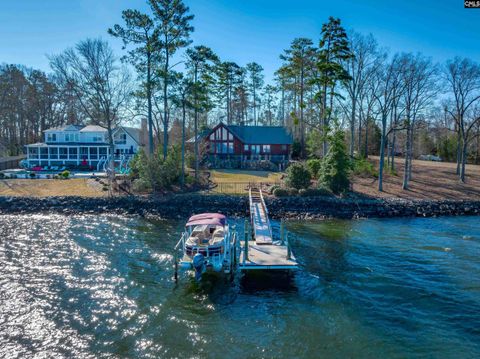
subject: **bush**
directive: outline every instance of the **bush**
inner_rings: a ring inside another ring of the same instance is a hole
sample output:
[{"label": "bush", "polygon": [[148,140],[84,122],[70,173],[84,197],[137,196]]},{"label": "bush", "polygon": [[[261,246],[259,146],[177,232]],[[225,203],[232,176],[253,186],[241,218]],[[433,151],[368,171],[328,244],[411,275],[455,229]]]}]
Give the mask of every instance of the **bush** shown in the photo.
[{"label": "bush", "polygon": [[330,148],[325,157],[323,158],[319,180],[319,186],[328,188],[328,189],[337,194],[348,190],[350,185],[349,176],[351,166],[349,157],[346,150],[343,131],[337,126],[336,128],[332,129],[328,136],[329,144]]},{"label": "bush", "polygon": [[270,187],[268,191],[268,193],[273,195],[275,190],[281,187],[277,185],[274,185]]},{"label": "bush", "polygon": [[133,182],[133,190],[137,192],[145,192],[151,190],[151,187],[149,182],[143,179],[138,179]]},{"label": "bush", "polygon": [[137,166],[140,179],[149,183],[148,187],[155,191],[169,188],[174,184],[179,182],[181,171],[181,155],[179,149],[174,146],[169,149],[167,157],[164,160],[163,155],[160,149],[153,155],[147,156],[142,149],[139,153],[138,162]]},{"label": "bush", "polygon": [[288,190],[281,188],[277,188],[273,191],[273,195],[276,197],[285,197],[289,195],[289,194]]},{"label": "bush", "polygon": [[66,170],[62,172],[59,175],[60,177],[64,179],[68,179],[70,175],[70,171]]},{"label": "bush", "polygon": [[295,188],[292,188],[288,190],[289,195],[291,196],[295,196],[299,194],[299,190]]},{"label": "bush", "polygon": [[0,172],[0,179],[4,179],[6,177],[4,173],[2,172]]},{"label": "bush", "polygon": [[37,173],[31,172],[30,171],[29,176],[31,179],[35,179],[37,175],[35,174]]},{"label": "bush", "polygon": [[378,176],[378,172],[375,168],[373,164],[366,159],[362,158],[356,158],[353,163],[353,174],[357,176],[366,177],[373,177],[377,178]]},{"label": "bush", "polygon": [[309,171],[303,164],[299,163],[294,163],[287,168],[286,175],[285,184],[286,182],[287,187],[299,189],[304,188],[309,188],[310,184],[311,175]]},{"label": "bush", "polygon": [[302,189],[299,191],[299,195],[303,197],[323,197],[332,196],[332,192],[327,189],[323,187],[319,188],[314,188]]},{"label": "bush", "polygon": [[316,179],[317,178],[318,178],[321,167],[321,160],[317,159],[308,159],[306,163],[307,167],[310,172],[312,177]]}]

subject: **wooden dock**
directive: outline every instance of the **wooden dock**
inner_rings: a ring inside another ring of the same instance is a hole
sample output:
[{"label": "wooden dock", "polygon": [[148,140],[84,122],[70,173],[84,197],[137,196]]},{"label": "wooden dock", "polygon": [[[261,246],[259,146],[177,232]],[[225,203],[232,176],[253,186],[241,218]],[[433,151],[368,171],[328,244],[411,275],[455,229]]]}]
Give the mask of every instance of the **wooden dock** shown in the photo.
[{"label": "wooden dock", "polygon": [[253,241],[249,241],[248,248],[247,258],[245,258],[246,251],[244,242],[241,245],[241,249],[239,263],[240,270],[294,270],[298,268],[298,265],[293,254],[289,253],[287,246],[274,244],[268,245],[258,245]]},{"label": "wooden dock", "polygon": [[281,230],[280,241],[274,241],[272,230],[268,216],[268,211],[260,188],[250,188],[249,192],[250,204],[251,236],[246,224],[244,240],[239,242],[239,250],[238,265],[240,270],[294,270],[298,269],[298,264],[294,256],[291,252],[288,235],[285,242],[283,224]]}]

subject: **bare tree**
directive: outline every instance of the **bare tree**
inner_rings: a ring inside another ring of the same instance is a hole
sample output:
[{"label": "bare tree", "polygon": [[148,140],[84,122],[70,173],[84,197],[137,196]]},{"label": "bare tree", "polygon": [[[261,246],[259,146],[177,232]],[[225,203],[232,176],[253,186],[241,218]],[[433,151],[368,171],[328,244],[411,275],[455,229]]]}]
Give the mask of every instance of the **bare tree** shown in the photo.
[{"label": "bare tree", "polygon": [[51,66],[55,73],[64,83],[69,85],[80,103],[85,113],[91,122],[107,129],[110,152],[110,179],[114,179],[114,161],[113,157],[114,149],[113,133],[121,118],[122,112],[129,99],[130,93],[130,76],[126,69],[118,66],[118,62],[111,48],[107,42],[99,39],[88,39],[78,43],[76,47],[68,49],[61,54],[49,57]]},{"label": "bare tree", "polygon": [[[348,38],[353,56],[347,59],[345,66],[351,77],[350,81],[346,82],[345,87],[349,97],[350,105],[349,128],[350,126],[350,156],[353,157],[355,145],[355,126],[357,122],[357,107],[359,99],[369,80],[372,77],[382,55],[379,51],[377,42],[372,35],[365,36],[356,32],[352,31]],[[361,121],[358,121],[358,152],[361,153],[361,147],[362,143],[361,138]]]},{"label": "bare tree", "polygon": [[465,182],[465,169],[468,145],[473,138],[473,131],[480,119],[478,108],[480,104],[480,66],[476,63],[469,59],[456,57],[452,60],[448,61],[444,69],[444,74],[451,93],[451,103],[450,108],[446,106],[446,111],[450,114],[455,121],[458,136],[457,149],[457,172],[461,182]]},{"label": "bare tree", "polygon": [[410,53],[398,56],[401,68],[400,74],[404,89],[402,96],[402,101],[405,108],[406,145],[404,175],[402,189],[408,189],[411,178],[411,174],[413,155],[413,151],[414,129],[417,118],[428,106],[431,102],[433,97],[438,93],[438,88],[435,83],[437,68],[430,59],[420,54],[414,55]]}]

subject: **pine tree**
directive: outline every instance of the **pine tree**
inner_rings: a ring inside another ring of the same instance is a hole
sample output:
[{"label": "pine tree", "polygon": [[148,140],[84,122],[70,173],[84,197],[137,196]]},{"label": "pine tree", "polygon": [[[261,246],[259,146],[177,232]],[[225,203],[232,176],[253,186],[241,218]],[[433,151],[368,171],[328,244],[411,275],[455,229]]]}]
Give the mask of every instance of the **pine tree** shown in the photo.
[{"label": "pine tree", "polygon": [[[350,80],[350,76],[347,71],[343,66],[346,60],[350,59],[353,55],[349,47],[349,43],[345,29],[341,25],[341,21],[337,18],[330,17],[329,22],[323,25],[322,27],[317,66],[320,76],[316,81],[321,85],[322,91],[318,94],[321,98],[322,107],[321,111],[323,132],[327,133],[332,116],[334,98],[340,96],[336,91],[336,86],[340,83]],[[324,154],[327,152],[327,142],[324,140],[323,148]]]},{"label": "pine tree", "polygon": [[122,58],[134,66],[142,82],[141,86],[146,93],[140,92],[141,96],[145,96],[147,100],[149,143],[149,153],[154,154],[152,103],[153,88],[155,84],[154,74],[156,73],[161,62],[158,39],[159,31],[155,26],[154,21],[149,15],[141,13],[137,10],[128,9],[122,12],[122,17],[125,23],[124,27],[117,24],[108,30],[109,35],[122,39],[124,45],[122,49],[126,49],[127,45],[134,45],[134,48],[129,50],[127,55]]}]

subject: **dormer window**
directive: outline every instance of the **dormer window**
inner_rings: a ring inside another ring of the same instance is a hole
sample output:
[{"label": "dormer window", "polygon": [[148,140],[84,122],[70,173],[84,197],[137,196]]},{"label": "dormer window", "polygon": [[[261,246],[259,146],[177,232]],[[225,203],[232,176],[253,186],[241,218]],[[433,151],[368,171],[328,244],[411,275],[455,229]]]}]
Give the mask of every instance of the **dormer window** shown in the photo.
[{"label": "dormer window", "polygon": [[70,133],[66,133],[65,136],[65,142],[78,142],[79,140],[79,135],[77,134]]},{"label": "dormer window", "polygon": [[47,142],[56,142],[57,140],[56,134],[54,133],[48,133],[47,136]]}]

